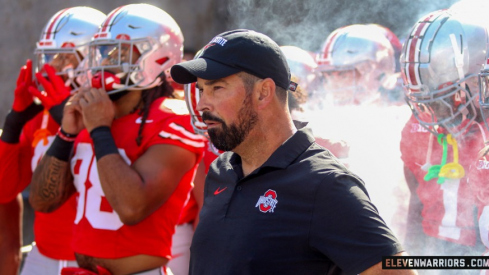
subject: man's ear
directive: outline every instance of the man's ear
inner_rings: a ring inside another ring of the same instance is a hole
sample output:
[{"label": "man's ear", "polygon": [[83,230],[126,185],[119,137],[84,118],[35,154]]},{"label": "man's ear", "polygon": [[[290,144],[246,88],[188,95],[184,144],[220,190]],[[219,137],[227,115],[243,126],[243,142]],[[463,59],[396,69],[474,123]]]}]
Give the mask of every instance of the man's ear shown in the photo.
[{"label": "man's ear", "polygon": [[261,109],[266,107],[275,99],[276,87],[275,82],[270,78],[266,78],[259,82],[258,89],[258,99],[257,97],[258,108]]}]

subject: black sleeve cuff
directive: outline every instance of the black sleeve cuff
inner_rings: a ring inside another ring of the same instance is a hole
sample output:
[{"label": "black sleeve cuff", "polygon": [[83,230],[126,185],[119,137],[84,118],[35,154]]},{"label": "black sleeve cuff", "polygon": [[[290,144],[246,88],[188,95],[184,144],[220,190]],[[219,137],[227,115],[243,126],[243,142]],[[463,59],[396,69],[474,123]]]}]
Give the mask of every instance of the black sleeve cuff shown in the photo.
[{"label": "black sleeve cuff", "polygon": [[104,156],[110,154],[119,154],[118,149],[116,145],[110,130],[110,127],[106,126],[99,126],[91,131],[90,134],[94,144],[94,148],[97,161],[101,159]]}]

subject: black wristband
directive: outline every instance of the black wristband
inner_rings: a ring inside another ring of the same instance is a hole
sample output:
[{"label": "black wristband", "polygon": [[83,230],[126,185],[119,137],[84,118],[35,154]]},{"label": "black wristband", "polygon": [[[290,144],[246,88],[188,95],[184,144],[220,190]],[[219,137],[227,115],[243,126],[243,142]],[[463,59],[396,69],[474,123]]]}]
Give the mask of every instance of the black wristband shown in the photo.
[{"label": "black wristband", "polygon": [[56,135],[54,140],[46,152],[46,155],[52,156],[62,161],[64,161],[68,162],[71,154],[74,143],[69,141],[64,140],[57,135]]},{"label": "black wristband", "polygon": [[68,97],[59,104],[54,106],[49,109],[49,112],[52,118],[60,125],[61,125],[62,118],[64,107],[69,99],[71,97]]},{"label": "black wristband", "polygon": [[33,118],[40,112],[43,110],[43,106],[33,103],[23,111],[19,112],[12,110],[8,113],[5,120],[1,137],[1,140],[7,143],[18,143],[22,129],[27,122]]},{"label": "black wristband", "polygon": [[58,136],[62,139],[68,142],[74,142],[78,134],[69,134],[64,131],[63,130],[61,126],[58,130],[57,135]]},{"label": "black wristband", "polygon": [[90,131],[90,135],[93,141],[95,154],[98,162],[103,156],[110,154],[119,154],[118,149],[116,145],[110,130],[110,127],[106,126],[100,126]]}]

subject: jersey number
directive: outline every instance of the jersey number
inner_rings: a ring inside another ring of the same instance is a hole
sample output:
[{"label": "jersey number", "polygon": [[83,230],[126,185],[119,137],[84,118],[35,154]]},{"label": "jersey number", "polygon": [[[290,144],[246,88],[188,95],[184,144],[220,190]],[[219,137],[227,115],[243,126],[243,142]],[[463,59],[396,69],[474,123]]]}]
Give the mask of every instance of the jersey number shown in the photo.
[{"label": "jersey number", "polygon": [[458,192],[460,184],[460,179],[445,179],[445,183],[441,184],[441,189],[443,192],[443,200],[444,208],[445,212],[442,221],[442,223],[439,228],[439,235],[445,237],[457,240],[460,238],[461,228],[456,226],[457,217],[458,197]]},{"label": "jersey number", "polygon": [[[123,226],[123,224],[115,211],[103,211],[102,209],[105,198],[100,182],[95,158],[93,153],[91,144],[87,143],[78,143],[75,156],[71,159],[71,168],[75,185],[79,194],[76,218],[75,219],[75,224],[79,223],[84,215],[93,228],[108,230],[117,230]],[[123,149],[119,149],[119,152],[129,165],[130,161]]]}]

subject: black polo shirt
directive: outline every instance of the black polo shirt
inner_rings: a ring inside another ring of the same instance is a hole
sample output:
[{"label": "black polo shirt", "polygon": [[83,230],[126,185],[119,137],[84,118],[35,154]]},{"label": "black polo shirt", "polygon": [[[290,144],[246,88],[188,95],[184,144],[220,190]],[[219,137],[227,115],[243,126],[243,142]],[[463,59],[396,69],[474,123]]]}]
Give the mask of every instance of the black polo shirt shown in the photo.
[{"label": "black polo shirt", "polygon": [[272,154],[262,166],[243,178],[240,156],[231,152],[226,152],[213,162],[206,178],[203,207],[200,213],[200,221],[196,229],[191,247],[190,274],[325,274],[339,268],[348,274],[356,274],[381,261],[382,256],[393,255],[402,251],[402,247],[380,216],[375,206],[371,203],[363,182],[346,168],[327,150],[315,143],[314,138],[309,129],[304,128],[299,130]]}]

